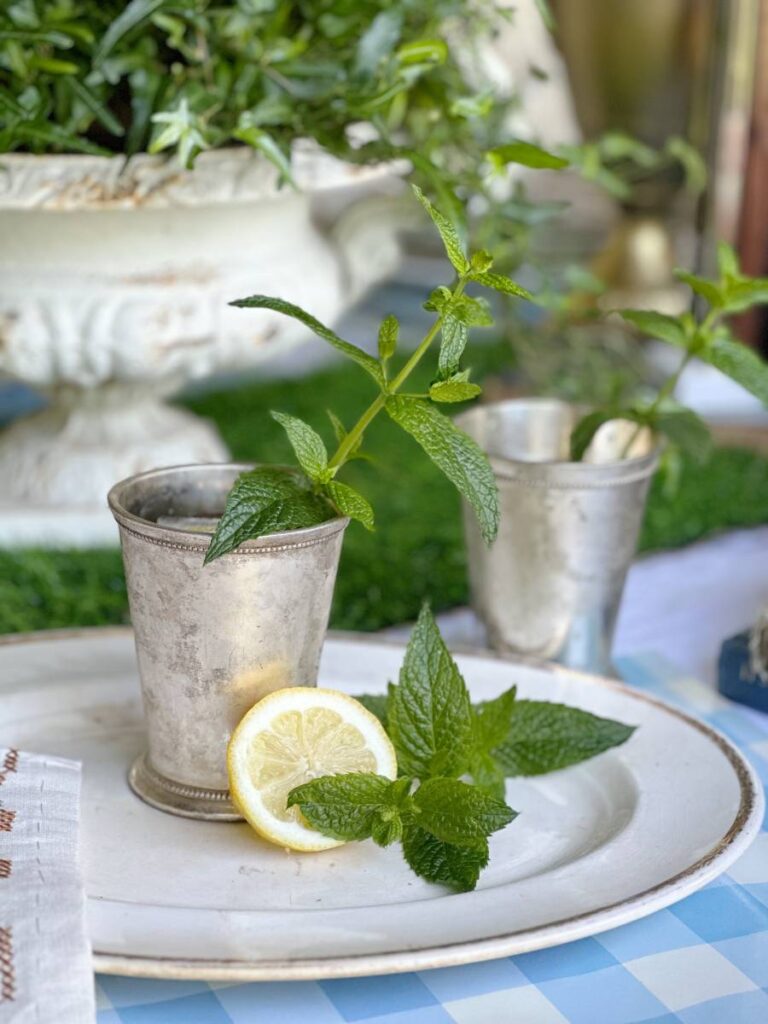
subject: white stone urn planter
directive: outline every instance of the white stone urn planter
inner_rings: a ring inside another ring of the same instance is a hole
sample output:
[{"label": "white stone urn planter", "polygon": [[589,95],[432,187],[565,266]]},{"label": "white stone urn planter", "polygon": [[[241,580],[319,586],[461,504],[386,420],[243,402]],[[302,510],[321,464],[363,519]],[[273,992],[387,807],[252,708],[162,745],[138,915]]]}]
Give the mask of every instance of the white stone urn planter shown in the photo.
[{"label": "white stone urn planter", "polygon": [[267,311],[246,313],[228,306],[230,300],[254,293],[287,295],[326,322],[332,322],[369,286],[392,272],[399,257],[397,234],[403,220],[399,200],[381,192],[381,181],[393,181],[392,167],[354,167],[330,158],[309,144],[298,144],[292,157],[297,189],[279,185],[274,165],[245,147],[202,152],[191,172],[160,156],[121,157],[1,155],[0,165],[0,373],[34,385],[51,399],[45,411],[18,420],[0,435],[0,544],[99,544],[118,540],[104,498],[115,481],[156,466],[226,460],[228,452],[213,426],[163,401],[184,382],[215,372],[251,368],[305,336],[305,330],[290,319]]}]

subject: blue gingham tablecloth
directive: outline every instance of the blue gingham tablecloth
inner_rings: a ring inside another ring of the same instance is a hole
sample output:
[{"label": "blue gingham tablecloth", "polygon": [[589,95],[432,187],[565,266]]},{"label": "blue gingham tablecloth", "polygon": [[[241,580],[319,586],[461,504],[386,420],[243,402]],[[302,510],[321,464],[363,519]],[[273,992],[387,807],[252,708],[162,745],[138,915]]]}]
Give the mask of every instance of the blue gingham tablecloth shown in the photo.
[{"label": "blue gingham tablecloth", "polygon": [[[764,827],[754,844],[728,873],[676,905],[631,924],[555,948],[466,966],[397,975],[332,981],[240,984],[153,981],[101,975],[97,977],[97,1024],[341,1024],[348,1021],[381,1024],[678,1024],[768,1024],[768,821]],[[768,787],[768,717],[719,698],[707,685],[683,677],[656,655],[624,659],[619,665],[627,681],[703,718],[728,736],[751,759],[764,785]]]}]

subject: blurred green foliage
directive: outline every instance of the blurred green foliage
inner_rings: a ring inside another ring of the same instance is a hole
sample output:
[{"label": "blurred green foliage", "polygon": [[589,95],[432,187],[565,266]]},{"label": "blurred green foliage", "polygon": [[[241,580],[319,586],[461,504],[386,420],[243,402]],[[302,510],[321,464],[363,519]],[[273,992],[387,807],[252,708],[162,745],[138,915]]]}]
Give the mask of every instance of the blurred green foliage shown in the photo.
[{"label": "blurred green foliage", "polygon": [[[428,597],[437,611],[464,603],[468,595],[458,496],[452,486],[430,462],[420,456],[416,444],[387,419],[379,419],[372,425],[367,446],[381,464],[373,467],[361,462],[349,467],[350,482],[365,488],[379,512],[380,529],[371,534],[354,524],[347,530],[331,625],[339,628],[371,630],[416,617],[422,600]],[[0,632],[127,622],[127,607],[119,552],[115,551],[0,551]],[[185,403],[197,413],[215,420],[236,458],[277,462],[290,460],[290,449],[282,428],[268,416],[268,410],[277,406],[308,421],[330,440],[330,427],[324,410],[330,405],[346,420],[353,420],[366,401],[359,388],[359,369],[340,364],[300,379],[248,384],[236,390],[211,393]],[[674,501],[665,496],[659,481],[654,482],[640,549],[644,551],[681,545],[718,529],[768,522],[768,459],[742,450],[716,450],[704,469],[685,461]],[[474,345],[469,355],[477,380],[502,371],[510,364],[507,344]],[[426,385],[426,373],[415,381]]]}]

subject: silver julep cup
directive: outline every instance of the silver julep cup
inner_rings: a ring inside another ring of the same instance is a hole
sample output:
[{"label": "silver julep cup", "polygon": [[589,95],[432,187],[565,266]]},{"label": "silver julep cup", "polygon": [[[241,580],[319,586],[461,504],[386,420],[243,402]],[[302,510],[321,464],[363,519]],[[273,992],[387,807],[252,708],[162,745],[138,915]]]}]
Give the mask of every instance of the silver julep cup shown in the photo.
[{"label": "silver julep cup", "polygon": [[117,483],[108,494],[110,508],[119,525],[147,730],[147,751],[132,766],[128,780],[138,796],[155,807],[187,817],[236,821],[240,816],[229,796],[225,749],[232,732],[245,713],[269,691],[292,685],[315,685],[347,518],[338,518],[310,528],[263,536],[204,566],[203,560],[211,535],[194,528],[168,525],[181,519],[220,516],[227,494],[237,475],[253,466],[234,464],[207,464],[157,469]]},{"label": "silver julep cup", "polygon": [[[659,459],[650,431],[637,432],[634,424],[619,420],[601,427],[583,462],[569,462],[569,437],[580,411],[555,399],[521,399],[480,406],[461,416],[458,423],[488,454],[500,492],[501,521],[498,537],[490,550],[485,546],[471,512],[465,507],[464,515],[473,608],[484,622],[492,646],[503,651],[549,659],[590,672],[615,675],[611,660],[613,634],[626,576],[636,548],[650,481]],[[619,457],[628,441],[632,443],[627,458]]]}]

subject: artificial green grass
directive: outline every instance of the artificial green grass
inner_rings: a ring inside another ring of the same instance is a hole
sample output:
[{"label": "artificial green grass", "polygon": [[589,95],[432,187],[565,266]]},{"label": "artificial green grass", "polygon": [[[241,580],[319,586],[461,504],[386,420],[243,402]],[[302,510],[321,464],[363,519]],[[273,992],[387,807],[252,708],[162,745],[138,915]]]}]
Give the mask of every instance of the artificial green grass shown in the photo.
[{"label": "artificial green grass", "polygon": [[[377,529],[372,535],[355,523],[347,530],[332,616],[333,627],[368,631],[413,618],[426,597],[437,611],[466,602],[467,586],[458,497],[454,490],[409,437],[382,415],[374,422],[366,437],[366,448],[379,462],[348,465],[343,478],[366,494],[376,511]],[[119,552],[112,550],[80,551],[0,550],[0,632],[127,622],[127,604]],[[366,405],[366,379],[355,366],[342,364],[301,379],[250,384],[233,391],[211,393],[183,403],[194,411],[215,421],[236,459],[270,462],[291,462],[291,453],[282,429],[267,414],[275,408],[301,417],[323,433],[330,447],[333,436],[324,410],[330,408],[349,426]],[[768,459],[744,450],[716,450],[705,469],[685,464],[676,496],[665,496],[657,481],[653,485],[641,541],[641,551],[679,546],[718,529],[768,522]],[[508,350],[500,344],[474,348],[475,376],[479,379],[508,365]],[[424,373],[414,389],[427,383]]]}]

